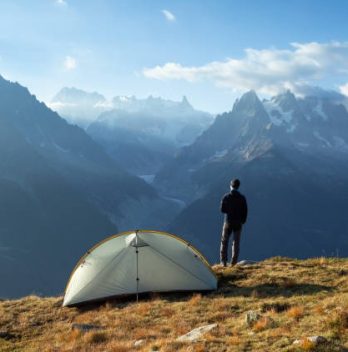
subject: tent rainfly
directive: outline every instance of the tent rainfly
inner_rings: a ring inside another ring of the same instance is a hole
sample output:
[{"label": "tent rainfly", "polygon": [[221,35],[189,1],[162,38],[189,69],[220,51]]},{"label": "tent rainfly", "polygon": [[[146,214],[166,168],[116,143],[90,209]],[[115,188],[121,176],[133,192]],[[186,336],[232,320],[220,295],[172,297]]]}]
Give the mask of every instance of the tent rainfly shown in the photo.
[{"label": "tent rainfly", "polygon": [[217,279],[208,262],[200,252],[187,242],[177,236],[163,232],[143,230],[128,232],[124,232],[110,237],[97,244],[82,257],[74,268],[67,285],[63,302],[63,306],[75,305],[84,302],[99,300],[114,296],[152,292],[189,291],[213,290],[217,289]]}]

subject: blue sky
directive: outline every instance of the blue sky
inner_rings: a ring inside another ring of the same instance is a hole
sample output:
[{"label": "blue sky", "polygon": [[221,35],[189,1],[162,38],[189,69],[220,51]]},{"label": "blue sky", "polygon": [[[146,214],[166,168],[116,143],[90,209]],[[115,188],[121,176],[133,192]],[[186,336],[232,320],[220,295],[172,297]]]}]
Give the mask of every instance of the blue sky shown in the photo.
[{"label": "blue sky", "polygon": [[235,98],[248,89],[254,89],[262,95],[271,95],[288,88],[299,94],[304,94],[313,86],[321,86],[327,89],[335,89],[348,94],[348,28],[346,21],[348,10],[348,1],[290,0],[269,1],[265,0],[214,1],[176,0],[169,1],[143,0],[0,0],[0,74],[9,80],[17,81],[26,86],[41,100],[48,102],[59,89],[65,86],[73,86],[90,91],[97,91],[109,97],[117,95],[134,95],[144,98],[150,94],[178,100],[185,94],[195,107],[214,112],[220,112],[231,109]]}]

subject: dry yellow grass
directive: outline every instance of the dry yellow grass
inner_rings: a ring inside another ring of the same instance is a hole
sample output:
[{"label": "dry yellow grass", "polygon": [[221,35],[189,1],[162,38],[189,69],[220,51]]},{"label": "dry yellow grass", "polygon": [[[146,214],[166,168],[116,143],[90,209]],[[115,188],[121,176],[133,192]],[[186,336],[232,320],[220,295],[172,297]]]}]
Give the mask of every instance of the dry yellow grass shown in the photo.
[{"label": "dry yellow grass", "polygon": [[270,328],[274,326],[274,321],[270,318],[266,316],[264,317],[263,317],[259,320],[253,325],[253,330],[257,332],[259,332],[266,329]]},{"label": "dry yellow grass", "polygon": [[304,313],[304,307],[300,306],[290,308],[287,312],[287,315],[292,318],[296,320],[298,320],[303,317]]},{"label": "dry yellow grass", "polygon": [[[158,351],[169,352],[184,351],[199,352],[246,351],[271,352],[280,351],[295,352],[316,350],[315,351],[348,351],[348,259],[320,258],[301,261],[287,258],[272,258],[252,266],[227,268],[213,267],[220,279],[219,290],[213,293],[173,294],[167,295],[153,294],[136,303],[134,297],[120,301],[115,300],[97,305],[91,305],[78,308],[61,308],[62,297],[43,298],[30,296],[17,300],[0,301],[0,352],[42,351],[47,352],[120,351]],[[176,341],[177,337],[197,327],[217,322],[218,328],[205,335],[204,340],[196,343],[185,343]],[[245,314],[250,310],[256,310],[263,316],[251,329],[245,325]],[[326,345],[314,347],[306,337],[322,334],[329,341]],[[83,332],[72,328],[73,323],[98,325],[99,329]],[[303,343],[298,345],[292,345],[295,339],[302,339]],[[143,343],[139,347],[134,347],[134,342],[141,339]]]},{"label": "dry yellow grass", "polygon": [[312,351],[314,350],[316,346],[314,342],[313,342],[307,338],[306,338],[301,342],[300,347],[303,349],[301,350],[308,351]]}]

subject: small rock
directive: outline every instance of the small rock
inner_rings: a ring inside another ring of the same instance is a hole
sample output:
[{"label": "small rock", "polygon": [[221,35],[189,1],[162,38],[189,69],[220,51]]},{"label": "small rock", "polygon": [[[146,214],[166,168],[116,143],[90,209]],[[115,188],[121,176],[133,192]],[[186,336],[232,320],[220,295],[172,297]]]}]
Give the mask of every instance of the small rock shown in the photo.
[{"label": "small rock", "polygon": [[82,331],[82,332],[86,332],[92,330],[101,330],[102,328],[102,327],[97,325],[91,324],[83,324],[73,323],[72,325],[72,329],[76,329]]},{"label": "small rock", "polygon": [[304,343],[305,340],[307,340],[311,342],[315,345],[317,345],[322,344],[327,342],[327,339],[325,337],[321,336],[311,336],[304,339],[297,339],[292,343],[296,345]]},{"label": "small rock", "polygon": [[217,324],[209,324],[211,325],[207,325],[199,327],[194,329],[188,333],[177,338],[177,341],[184,342],[191,342],[199,340],[204,334],[213,329],[217,327]]},{"label": "small rock", "polygon": [[250,327],[254,325],[261,317],[261,316],[258,312],[254,311],[248,311],[246,314],[245,320],[246,324]]},{"label": "small rock", "polygon": [[328,342],[327,341],[327,339],[325,337],[321,336],[312,336],[308,338],[310,341],[316,344],[320,344]]},{"label": "small rock", "polygon": [[257,261],[247,260],[243,260],[239,262],[238,261],[237,265],[242,266],[253,265],[257,264]]},{"label": "small rock", "polygon": [[133,347],[139,347],[143,345],[144,345],[145,341],[144,339],[138,339],[140,340],[136,340],[133,345],[135,346]]}]

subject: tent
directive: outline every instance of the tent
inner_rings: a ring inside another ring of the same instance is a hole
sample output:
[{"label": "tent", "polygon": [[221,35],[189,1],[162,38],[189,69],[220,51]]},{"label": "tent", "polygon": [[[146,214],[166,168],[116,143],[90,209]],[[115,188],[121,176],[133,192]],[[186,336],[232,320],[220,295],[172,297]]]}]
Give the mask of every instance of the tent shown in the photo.
[{"label": "tent", "polygon": [[189,243],[174,235],[164,232],[145,230],[137,230],[114,235],[98,243],[81,258],[75,267],[68,281],[63,302],[63,306],[75,305],[84,302],[99,300],[114,296],[152,292],[189,291],[213,290],[217,289],[217,279],[209,264],[202,254]]}]

